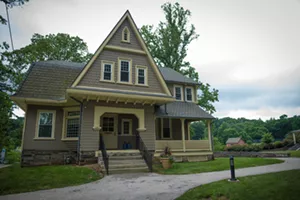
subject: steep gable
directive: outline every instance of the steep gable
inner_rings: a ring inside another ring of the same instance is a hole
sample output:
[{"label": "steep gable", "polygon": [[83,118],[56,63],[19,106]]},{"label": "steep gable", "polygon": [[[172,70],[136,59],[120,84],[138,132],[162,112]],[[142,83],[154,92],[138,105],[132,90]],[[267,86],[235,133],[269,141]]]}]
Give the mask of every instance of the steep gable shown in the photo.
[{"label": "steep gable", "polygon": [[[107,88],[119,90],[134,90],[152,93],[159,93],[171,96],[170,91],[169,91],[161,73],[150,54],[128,10],[126,12],[101,45],[73,83],[72,86],[74,88],[78,87],[83,88]],[[130,80],[125,84],[120,82],[120,59],[124,58],[130,60],[131,69],[130,70],[131,75]],[[147,77],[147,85],[143,86],[136,84],[137,71],[136,68],[141,66],[146,67]],[[111,76],[113,77],[113,81],[101,81],[103,70],[103,62],[110,62],[113,67]],[[129,31],[129,41],[124,41],[122,36],[125,28]]]}]

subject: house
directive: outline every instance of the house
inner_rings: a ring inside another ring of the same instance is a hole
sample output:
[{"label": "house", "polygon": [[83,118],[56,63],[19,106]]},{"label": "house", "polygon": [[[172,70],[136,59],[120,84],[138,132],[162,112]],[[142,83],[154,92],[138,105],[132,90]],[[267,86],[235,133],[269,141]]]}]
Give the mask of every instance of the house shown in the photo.
[{"label": "house", "polygon": [[242,139],[242,137],[238,137],[236,138],[228,138],[228,140],[226,142],[226,146],[228,147],[234,145],[245,145],[246,144]]},{"label": "house", "polygon": [[[149,168],[151,167],[152,156],[158,156],[165,146],[169,146],[178,161],[187,160],[191,161],[212,159],[212,140],[210,131],[212,116],[197,106],[197,88],[200,84],[169,68],[159,68],[154,61],[147,48],[129,11],[127,11],[115,26],[87,64],[58,61],[45,61],[32,64],[24,81],[17,92],[11,98],[17,105],[25,111],[25,123],[22,140],[22,166],[58,164],[73,162],[82,164],[100,162],[106,166],[106,155],[109,155],[110,168],[114,166],[112,162],[119,159],[133,160],[142,154]],[[189,125],[192,121],[206,120],[209,139],[194,141],[190,139]]]}]

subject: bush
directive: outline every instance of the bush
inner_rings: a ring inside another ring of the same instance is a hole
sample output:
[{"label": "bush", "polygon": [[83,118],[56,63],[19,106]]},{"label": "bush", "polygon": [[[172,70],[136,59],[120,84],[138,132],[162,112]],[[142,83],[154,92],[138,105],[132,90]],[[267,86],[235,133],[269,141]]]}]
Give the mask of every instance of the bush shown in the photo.
[{"label": "bush", "polygon": [[262,146],[260,145],[233,145],[229,147],[226,147],[225,150],[228,151],[253,151],[257,152],[262,150]]},{"label": "bush", "polygon": [[261,141],[266,144],[271,144],[274,140],[274,138],[272,134],[270,133],[265,133],[264,135],[263,133],[262,140]]},{"label": "bush", "polygon": [[12,150],[14,151],[9,151],[6,155],[5,160],[10,164],[17,163],[15,162],[20,162],[21,157],[21,153],[18,151]]},{"label": "bush", "polygon": [[276,148],[280,148],[284,146],[282,142],[281,141],[277,141],[273,143],[275,149]]}]

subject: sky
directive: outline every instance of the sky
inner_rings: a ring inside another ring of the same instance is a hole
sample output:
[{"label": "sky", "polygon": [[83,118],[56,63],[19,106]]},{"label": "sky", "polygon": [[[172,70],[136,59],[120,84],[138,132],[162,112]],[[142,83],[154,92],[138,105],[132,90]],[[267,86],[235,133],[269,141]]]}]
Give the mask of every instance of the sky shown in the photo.
[{"label": "sky", "polygon": [[[244,117],[252,119],[262,119],[277,118],[284,113],[289,116],[300,115],[300,0],[184,0],[178,0],[181,6],[191,11],[192,15],[189,21],[194,25],[200,37],[189,45],[187,60],[198,70],[201,82],[208,83],[214,88],[219,89],[219,102],[215,103],[216,109],[215,117]],[[156,25],[165,18],[160,5],[168,1],[160,0],[143,1],[139,0],[118,1],[114,0],[107,1],[97,0],[53,0],[49,1],[43,0],[30,0],[30,2],[21,7],[16,7],[9,10],[11,20],[15,50],[28,45],[33,34],[65,33],[82,38],[88,45],[89,51],[93,53],[102,42],[127,9],[130,11],[138,27],[145,25]],[[0,26],[0,41],[9,41],[8,26]],[[5,17],[5,8],[3,3],[0,7],[0,14]],[[18,114],[22,115],[22,111],[18,110]]]}]

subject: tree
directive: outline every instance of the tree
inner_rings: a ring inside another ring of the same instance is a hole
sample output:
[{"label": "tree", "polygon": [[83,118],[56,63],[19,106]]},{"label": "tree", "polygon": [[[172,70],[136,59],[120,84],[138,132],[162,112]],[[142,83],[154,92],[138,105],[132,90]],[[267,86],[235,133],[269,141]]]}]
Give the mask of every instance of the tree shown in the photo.
[{"label": "tree", "polygon": [[191,123],[190,127],[191,133],[191,138],[194,140],[199,140],[204,138],[204,135],[205,123],[201,121],[199,121]]},{"label": "tree", "polygon": [[[187,55],[188,45],[200,36],[195,32],[195,28],[193,24],[189,25],[188,21],[191,15],[190,11],[181,7],[179,3],[172,4],[170,3],[166,3],[161,6],[164,13],[166,21],[160,22],[158,26],[155,30],[153,25],[143,25],[140,31],[148,47],[150,52],[157,64],[161,67],[169,67],[189,77],[198,82],[199,80],[199,76],[195,68],[191,66],[190,62],[186,61],[185,59]],[[213,105],[214,102],[218,101],[218,90],[214,89],[210,89],[210,84],[201,83],[199,88],[202,92],[199,98],[198,104],[202,107],[207,111],[211,113],[216,111]]]},{"label": "tree", "polygon": [[273,142],[274,140],[274,138],[271,133],[265,133],[262,137],[262,142],[265,144],[269,144]]},{"label": "tree", "polygon": [[[2,1],[5,5],[6,6],[9,8],[11,8],[15,6],[19,6],[23,5],[30,0],[0,0],[1,3]],[[2,16],[0,14],[0,23],[6,25],[7,23],[7,19],[6,19]]]}]

